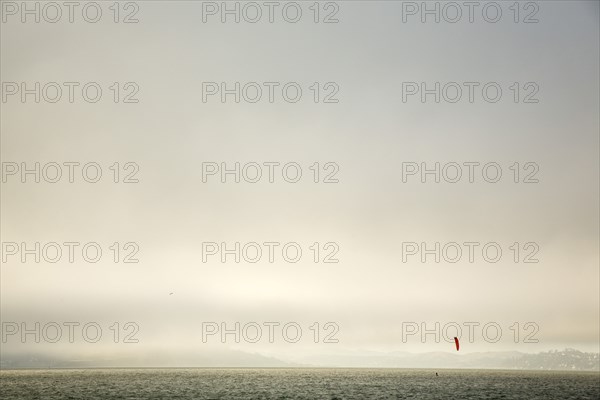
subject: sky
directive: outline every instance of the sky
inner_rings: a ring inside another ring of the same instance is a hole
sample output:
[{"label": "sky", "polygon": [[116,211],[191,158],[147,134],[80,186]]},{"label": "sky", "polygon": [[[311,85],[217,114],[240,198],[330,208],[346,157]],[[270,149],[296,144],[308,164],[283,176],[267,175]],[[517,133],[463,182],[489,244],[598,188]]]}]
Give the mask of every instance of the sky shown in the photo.
[{"label": "sky", "polygon": [[[569,347],[598,353],[600,336],[599,215],[599,3],[594,1],[518,2],[476,2],[469,21],[469,9],[428,1],[427,8],[439,11],[439,22],[417,2],[385,1],[276,2],[269,22],[269,5],[227,2],[239,15],[223,13],[222,2],[178,1],[140,1],[120,4],[117,16],[111,2],[78,3],[69,22],[69,9],[59,5],[61,14],[39,2],[39,23],[16,2],[2,1],[1,48],[1,156],[2,162],[0,304],[4,353],[56,351],[74,355],[101,349],[111,353],[180,350],[191,352],[239,350],[292,360],[308,355],[389,352],[454,351],[453,336],[461,337],[461,352],[502,351],[536,352]],[[20,338],[23,328],[35,330],[39,322],[40,344],[33,333]],[[69,322],[76,323],[73,342],[67,339]],[[61,327],[62,336],[53,344],[55,324]],[[102,338],[92,343],[96,326],[101,328]],[[236,331],[240,334],[220,335],[222,328]],[[253,343],[257,325],[263,335]],[[87,337],[80,328],[91,323]]]}]

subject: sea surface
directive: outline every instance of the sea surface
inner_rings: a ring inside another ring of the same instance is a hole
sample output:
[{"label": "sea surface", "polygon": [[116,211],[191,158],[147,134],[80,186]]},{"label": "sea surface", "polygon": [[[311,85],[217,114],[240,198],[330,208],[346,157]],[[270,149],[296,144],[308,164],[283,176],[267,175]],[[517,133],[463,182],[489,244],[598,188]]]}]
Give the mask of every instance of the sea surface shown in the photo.
[{"label": "sea surface", "polygon": [[0,399],[87,399],[281,399],[545,399],[600,399],[600,372],[549,372],[482,370],[438,370],[439,377],[434,370],[384,369],[79,369],[67,370],[0,370]]}]

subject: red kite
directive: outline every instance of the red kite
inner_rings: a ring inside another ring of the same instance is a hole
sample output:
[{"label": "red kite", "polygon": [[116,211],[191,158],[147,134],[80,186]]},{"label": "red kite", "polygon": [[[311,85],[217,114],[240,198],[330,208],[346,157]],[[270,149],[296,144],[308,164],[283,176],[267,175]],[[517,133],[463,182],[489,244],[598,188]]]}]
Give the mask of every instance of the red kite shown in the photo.
[{"label": "red kite", "polygon": [[455,344],[457,352],[458,351],[459,351],[460,344],[459,343],[459,339],[456,337],[454,337]]}]

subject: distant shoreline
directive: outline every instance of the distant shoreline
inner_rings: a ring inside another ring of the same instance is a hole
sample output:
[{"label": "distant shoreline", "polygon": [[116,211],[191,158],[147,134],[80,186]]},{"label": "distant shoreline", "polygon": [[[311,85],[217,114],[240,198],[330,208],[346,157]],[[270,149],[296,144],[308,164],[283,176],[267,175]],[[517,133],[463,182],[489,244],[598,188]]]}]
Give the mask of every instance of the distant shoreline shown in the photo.
[{"label": "distant shoreline", "polygon": [[70,371],[93,370],[188,370],[192,369],[197,370],[339,370],[349,370],[354,371],[358,370],[413,371],[486,371],[509,372],[517,372],[570,373],[600,373],[600,370],[545,369],[487,368],[449,368],[445,367],[439,368],[383,367],[309,367],[305,366],[293,367],[217,367],[195,366],[179,366],[175,367],[171,366],[129,367],[92,367],[67,367],[45,368],[30,368],[26,367],[20,368],[0,368],[0,372],[7,371]]}]

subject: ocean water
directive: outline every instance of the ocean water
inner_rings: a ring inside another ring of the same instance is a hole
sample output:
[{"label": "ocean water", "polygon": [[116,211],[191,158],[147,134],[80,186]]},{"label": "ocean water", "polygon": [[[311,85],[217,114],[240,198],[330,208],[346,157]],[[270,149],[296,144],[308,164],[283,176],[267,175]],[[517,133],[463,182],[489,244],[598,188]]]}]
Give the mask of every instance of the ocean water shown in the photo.
[{"label": "ocean water", "polygon": [[600,399],[600,374],[596,372],[549,372],[470,370],[438,370],[439,377],[431,370],[385,369],[83,369],[79,370],[0,370],[0,398],[4,400],[15,399],[262,399],[542,399]]}]

